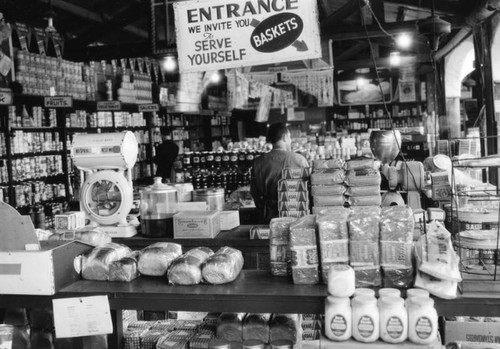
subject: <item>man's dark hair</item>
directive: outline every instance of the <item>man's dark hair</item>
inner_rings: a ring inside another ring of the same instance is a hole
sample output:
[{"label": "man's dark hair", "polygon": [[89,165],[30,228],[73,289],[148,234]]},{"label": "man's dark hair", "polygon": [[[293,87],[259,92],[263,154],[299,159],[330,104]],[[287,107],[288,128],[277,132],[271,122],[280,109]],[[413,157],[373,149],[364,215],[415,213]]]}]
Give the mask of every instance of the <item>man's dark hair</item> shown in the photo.
[{"label": "man's dark hair", "polygon": [[281,123],[276,123],[269,126],[267,133],[267,142],[274,144],[281,140],[289,131],[285,124]]}]

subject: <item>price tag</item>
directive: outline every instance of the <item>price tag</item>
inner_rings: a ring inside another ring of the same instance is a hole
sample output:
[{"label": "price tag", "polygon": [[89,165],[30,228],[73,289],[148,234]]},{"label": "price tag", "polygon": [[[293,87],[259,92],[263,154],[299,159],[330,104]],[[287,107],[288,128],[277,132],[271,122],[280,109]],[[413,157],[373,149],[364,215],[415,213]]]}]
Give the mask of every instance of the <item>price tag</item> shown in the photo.
[{"label": "price tag", "polygon": [[0,105],[11,105],[13,100],[12,90],[8,89],[0,89]]},{"label": "price tag", "polygon": [[44,100],[44,106],[47,108],[72,108],[73,106],[73,98],[70,96],[51,96],[49,97],[45,97]]},{"label": "price tag", "polygon": [[101,101],[97,102],[97,110],[100,111],[120,111],[121,109],[121,102],[119,101]]},{"label": "price tag", "polygon": [[142,105],[138,105],[138,111],[141,112],[156,112],[160,109],[158,104],[140,104]]}]

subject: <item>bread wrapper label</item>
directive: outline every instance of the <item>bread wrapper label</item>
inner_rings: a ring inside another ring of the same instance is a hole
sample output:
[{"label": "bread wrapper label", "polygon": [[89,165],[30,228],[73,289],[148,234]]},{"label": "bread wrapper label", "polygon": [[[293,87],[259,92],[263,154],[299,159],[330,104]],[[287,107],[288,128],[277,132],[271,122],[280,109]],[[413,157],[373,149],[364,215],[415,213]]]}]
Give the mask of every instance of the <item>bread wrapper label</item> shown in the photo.
[{"label": "bread wrapper label", "polygon": [[304,201],[294,202],[290,201],[288,202],[279,202],[278,204],[280,212],[281,211],[305,211],[309,209],[309,203],[308,201]]},{"label": "bread wrapper label", "polygon": [[289,191],[298,192],[307,192],[308,190],[308,181],[304,180],[290,179],[282,179],[278,181],[278,191],[281,192],[291,192]]},{"label": "bread wrapper label", "polygon": [[308,179],[311,173],[311,169],[309,168],[284,168],[282,171],[282,179]]},{"label": "bread wrapper label", "polygon": [[281,202],[305,202],[309,200],[309,196],[307,191],[289,191],[287,192],[279,192],[278,195],[278,201]]},{"label": "bread wrapper label", "polygon": [[387,241],[381,241],[380,244],[381,261],[380,265],[384,267],[401,268],[406,268],[411,267],[411,255],[412,245],[410,241],[410,243]]},{"label": "bread wrapper label", "polygon": [[343,184],[345,180],[345,171],[342,169],[332,169],[329,168],[325,169],[321,169],[315,170],[311,176],[311,185],[326,185],[339,184]]},{"label": "bread wrapper label", "polygon": [[347,239],[343,240],[339,240],[327,241],[320,243],[321,259],[321,263],[345,263],[349,262],[349,243]]}]

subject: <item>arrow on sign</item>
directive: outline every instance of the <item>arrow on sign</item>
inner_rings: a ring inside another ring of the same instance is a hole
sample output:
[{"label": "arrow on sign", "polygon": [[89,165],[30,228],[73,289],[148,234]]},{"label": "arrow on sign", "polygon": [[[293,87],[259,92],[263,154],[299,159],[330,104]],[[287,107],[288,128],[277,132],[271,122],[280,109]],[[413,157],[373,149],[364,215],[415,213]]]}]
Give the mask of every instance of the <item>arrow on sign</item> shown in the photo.
[{"label": "arrow on sign", "polygon": [[[291,45],[294,47],[300,52],[307,51],[308,49],[308,47],[304,40],[297,40]],[[250,24],[252,27],[256,28],[261,22],[253,18]]]}]

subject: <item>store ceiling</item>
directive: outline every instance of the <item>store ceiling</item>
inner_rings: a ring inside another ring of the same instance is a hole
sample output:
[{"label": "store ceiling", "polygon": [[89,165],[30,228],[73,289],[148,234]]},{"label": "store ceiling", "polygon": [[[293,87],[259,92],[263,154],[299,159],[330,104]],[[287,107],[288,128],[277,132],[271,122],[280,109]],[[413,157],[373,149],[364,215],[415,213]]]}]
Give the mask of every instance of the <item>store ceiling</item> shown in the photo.
[{"label": "store ceiling", "polygon": [[[150,51],[149,33],[151,1],[164,4],[164,0],[0,0],[0,10],[8,22],[18,21],[42,28],[47,26],[46,18],[52,10],[54,17],[54,26],[65,38],[65,55],[75,60],[95,59],[98,51],[103,57],[145,55]],[[380,57],[388,55],[393,42],[391,38],[381,32],[378,25],[373,19],[374,12],[381,24],[389,33],[394,34],[403,30],[416,31],[416,22],[430,16],[432,3],[435,3],[435,13],[452,23],[452,32],[442,39],[442,44],[451,39],[458,29],[464,25],[467,17],[478,6],[485,6],[485,0],[370,0],[370,7],[362,0],[318,0],[322,38],[326,40],[332,39],[334,61],[336,65],[354,60],[367,59],[375,46]],[[428,49],[425,39],[421,39],[414,47],[414,52],[423,53]],[[367,31],[370,37],[371,49],[367,39]]]}]

